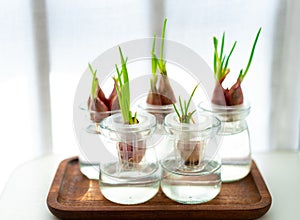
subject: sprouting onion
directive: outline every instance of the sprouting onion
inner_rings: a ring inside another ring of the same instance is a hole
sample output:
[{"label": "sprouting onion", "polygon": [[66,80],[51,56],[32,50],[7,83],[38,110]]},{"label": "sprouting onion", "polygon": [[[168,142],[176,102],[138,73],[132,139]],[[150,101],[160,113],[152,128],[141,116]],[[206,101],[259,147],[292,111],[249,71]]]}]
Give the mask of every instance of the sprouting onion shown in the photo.
[{"label": "sprouting onion", "polygon": [[[150,80],[151,89],[149,93],[147,98],[147,102],[148,104],[157,105],[168,105],[172,104],[176,102],[176,99],[167,74],[166,63],[164,59],[164,44],[165,34],[167,19],[166,20],[165,18],[164,23],[162,30],[162,37],[160,51],[160,58],[158,59],[155,53],[156,34],[154,36],[151,54],[152,56],[152,77]],[[158,79],[156,73],[158,67],[160,74],[160,75],[158,90],[156,85]]]},{"label": "sprouting onion", "polygon": [[[243,68],[240,71],[236,82],[228,89],[225,89],[221,86],[224,80],[230,71],[229,67],[228,69],[229,60],[235,47],[237,42],[235,41],[228,55],[228,56],[224,53],[225,37],[225,33],[223,33],[220,49],[220,52],[218,52],[218,39],[215,37],[213,37],[214,51],[214,76],[218,83],[215,88],[213,95],[212,102],[215,104],[232,106],[233,105],[238,105],[243,103],[243,93],[241,88],[241,84],[249,70],[253,57],[256,46],[261,31],[261,27],[257,33],[254,41],[248,62],[244,72]],[[222,98],[224,96],[225,100]]]}]

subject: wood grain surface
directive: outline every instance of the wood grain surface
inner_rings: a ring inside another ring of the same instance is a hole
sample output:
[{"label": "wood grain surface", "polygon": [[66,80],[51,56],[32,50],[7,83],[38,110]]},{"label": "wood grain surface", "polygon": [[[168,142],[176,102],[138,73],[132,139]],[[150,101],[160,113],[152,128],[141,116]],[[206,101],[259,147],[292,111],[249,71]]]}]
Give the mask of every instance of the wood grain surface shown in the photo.
[{"label": "wood grain surface", "polygon": [[78,158],[74,157],[65,160],[61,162],[58,168],[47,198],[47,205],[52,214],[62,219],[220,219],[255,219],[263,215],[269,210],[272,201],[271,196],[265,183],[254,161],[252,163],[252,169],[248,176],[239,181],[230,183],[223,183],[220,194],[213,200],[206,203],[195,205],[186,205],[177,203],[167,198],[160,190],[154,198],[144,204],[134,205],[121,205],[113,203],[104,198],[100,191],[98,181],[94,180],[90,180],[80,173]]}]

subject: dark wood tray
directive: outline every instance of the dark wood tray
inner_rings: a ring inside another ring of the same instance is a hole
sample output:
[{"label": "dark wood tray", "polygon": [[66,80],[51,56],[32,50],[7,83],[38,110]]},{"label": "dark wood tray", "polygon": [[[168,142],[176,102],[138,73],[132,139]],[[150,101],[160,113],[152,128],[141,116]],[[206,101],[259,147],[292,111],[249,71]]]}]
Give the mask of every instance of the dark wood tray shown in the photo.
[{"label": "dark wood tray", "polygon": [[167,198],[161,191],[152,199],[144,204],[134,205],[119,205],[106,200],[102,195],[100,191],[98,181],[87,179],[80,171],[77,157],[73,157],[62,161],[59,166],[55,176],[47,198],[47,204],[50,211],[59,218],[66,219],[163,219],[254,219],[263,215],[269,210],[272,200],[270,194],[260,173],[254,161],[252,163],[252,169],[248,176],[241,180],[236,182],[222,184],[222,188],[220,194],[213,200],[209,202],[197,205],[185,205],[177,203]]}]

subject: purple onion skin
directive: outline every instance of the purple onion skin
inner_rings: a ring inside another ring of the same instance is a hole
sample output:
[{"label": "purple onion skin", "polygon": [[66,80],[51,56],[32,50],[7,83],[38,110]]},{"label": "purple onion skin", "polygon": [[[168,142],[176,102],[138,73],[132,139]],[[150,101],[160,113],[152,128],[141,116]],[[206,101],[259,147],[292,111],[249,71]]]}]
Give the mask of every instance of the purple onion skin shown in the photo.
[{"label": "purple onion skin", "polygon": [[123,142],[119,142],[118,144],[119,156],[121,160],[126,162],[133,163],[139,163],[143,158],[145,154],[146,149],[144,145],[145,144],[144,141],[138,141],[137,143]]},{"label": "purple onion skin", "polygon": [[156,92],[149,91],[146,102],[151,105],[158,105],[158,106],[162,105],[161,100],[161,95]]},{"label": "purple onion skin", "polygon": [[177,101],[176,100],[173,89],[172,88],[169,79],[167,75],[161,75],[159,83],[158,93],[159,93],[161,97],[161,101],[162,105],[168,105],[173,104]]},{"label": "purple onion skin", "polygon": [[103,101],[102,101],[97,97],[92,100],[89,96],[88,103],[88,108],[91,112],[90,113],[90,118],[93,122],[98,123],[100,123],[102,120],[110,115],[109,113],[104,113],[102,112],[107,112],[109,110]]},{"label": "purple onion skin", "polygon": [[212,103],[218,105],[227,106],[242,105],[244,100],[243,93],[241,86],[241,80],[238,79],[236,83],[229,89],[224,89],[222,86],[222,84],[217,82],[215,86],[212,99]]}]

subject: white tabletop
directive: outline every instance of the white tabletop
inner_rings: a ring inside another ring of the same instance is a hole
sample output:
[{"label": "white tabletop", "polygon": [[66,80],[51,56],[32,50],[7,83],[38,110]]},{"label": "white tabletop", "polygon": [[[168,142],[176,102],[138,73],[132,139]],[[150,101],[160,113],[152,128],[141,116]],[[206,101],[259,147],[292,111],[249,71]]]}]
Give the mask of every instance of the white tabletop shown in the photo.
[{"label": "white tabletop", "polygon": [[[0,197],[0,219],[28,219],[32,220],[39,219],[58,219],[49,212],[46,203],[46,199],[56,170],[60,161],[64,159],[60,156],[51,154],[26,163],[16,169],[10,178]],[[263,153],[253,155],[253,159],[256,161],[257,165],[263,176],[272,196],[272,205],[269,211],[260,219],[265,220],[299,219],[300,189],[300,154],[296,152],[286,152],[281,152]]]}]

